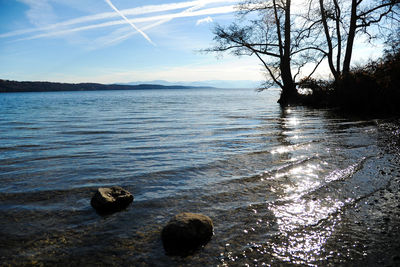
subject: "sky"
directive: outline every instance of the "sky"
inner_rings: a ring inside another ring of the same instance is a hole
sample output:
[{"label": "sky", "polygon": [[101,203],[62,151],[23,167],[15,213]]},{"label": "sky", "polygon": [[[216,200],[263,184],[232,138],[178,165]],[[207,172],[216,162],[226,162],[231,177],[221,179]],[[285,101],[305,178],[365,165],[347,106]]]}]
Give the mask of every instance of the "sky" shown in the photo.
[{"label": "sky", "polygon": [[[221,58],[214,54],[206,54],[198,51],[213,46],[213,35],[212,30],[216,24],[227,25],[235,20],[235,6],[241,0],[0,0],[0,79],[23,81],[44,81],[78,83],[83,82],[112,83],[147,82],[163,80],[170,82],[233,81],[230,85],[246,81],[255,86],[259,85],[264,79],[261,63],[254,57],[237,57],[227,54]],[[359,63],[363,59],[376,56],[377,49],[359,46],[353,57],[353,63]],[[320,70],[321,75],[329,75],[329,70],[326,66]]]},{"label": "sky", "polygon": [[84,82],[113,83],[126,83],[140,81],[164,80],[171,82],[184,82],[218,80],[242,80],[259,81],[263,80],[260,63],[255,58],[247,57],[238,58],[227,54],[221,58],[213,54],[200,53],[199,50],[211,47],[213,43],[212,30],[216,23],[229,24],[234,18],[234,7],[238,0],[66,0],[0,0],[0,79],[23,81]]}]

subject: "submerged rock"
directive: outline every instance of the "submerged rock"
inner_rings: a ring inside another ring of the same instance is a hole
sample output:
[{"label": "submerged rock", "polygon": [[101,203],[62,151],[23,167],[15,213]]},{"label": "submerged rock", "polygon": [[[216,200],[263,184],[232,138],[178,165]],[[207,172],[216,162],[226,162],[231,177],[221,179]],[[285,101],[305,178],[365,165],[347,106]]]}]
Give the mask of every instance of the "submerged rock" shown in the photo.
[{"label": "submerged rock", "polygon": [[207,216],[201,214],[187,213],[180,213],[171,219],[162,231],[161,236],[164,248],[167,254],[170,255],[186,256],[190,254],[199,247],[205,245],[211,238],[213,234],[213,224],[211,219]]},{"label": "submerged rock", "polygon": [[113,212],[121,210],[127,207],[133,200],[133,195],[126,190],[118,186],[114,186],[110,188],[98,188],[91,200],[91,204],[93,208],[94,208],[99,212],[105,213],[109,212]]}]

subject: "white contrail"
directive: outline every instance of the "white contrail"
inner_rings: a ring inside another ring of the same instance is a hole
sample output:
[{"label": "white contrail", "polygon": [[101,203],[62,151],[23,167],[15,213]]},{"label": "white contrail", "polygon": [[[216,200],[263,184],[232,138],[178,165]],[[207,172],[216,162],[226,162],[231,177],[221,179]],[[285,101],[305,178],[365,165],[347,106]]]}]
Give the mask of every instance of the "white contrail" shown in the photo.
[{"label": "white contrail", "polygon": [[[190,17],[202,16],[231,13],[235,11],[235,5],[227,6],[213,8],[203,9],[197,11],[173,13],[148,17],[143,17],[130,20],[135,23],[144,23],[152,21],[168,21],[172,19]],[[76,32],[101,28],[119,25],[126,24],[126,20],[118,20],[114,21],[109,21],[104,23],[96,24],[89,25],[85,26],[52,32],[35,35],[28,37],[15,40],[17,41],[29,40],[41,38],[58,36]]]},{"label": "white contrail", "polygon": [[[68,31],[68,27],[76,28],[78,24],[87,23],[94,23],[94,21],[112,19],[120,15],[115,12],[106,12],[98,14],[80,17],[42,27],[37,28],[23,29],[4,33],[0,33],[0,38],[5,38],[30,34],[37,32],[46,32],[48,33],[55,32],[57,36],[57,32],[61,32],[64,30]],[[240,0],[194,0],[184,2],[163,4],[159,5],[147,5],[139,7],[128,9],[120,10],[125,16],[130,15],[143,15],[151,13],[160,12],[170,11],[178,9],[191,7],[203,5],[226,3],[236,3]],[[32,35],[34,40],[36,36],[41,37],[46,37],[46,35]],[[19,40],[32,39],[28,37]],[[51,34],[47,35],[51,37]],[[84,29],[85,27],[81,28]]]},{"label": "white contrail", "polygon": [[[174,19],[174,17],[168,17],[153,23],[142,28],[143,30],[147,30],[163,24],[168,22]],[[105,46],[113,44],[126,39],[135,34],[137,34],[137,32],[132,32],[130,33],[129,33],[119,37],[112,40],[106,40],[108,41],[104,44]],[[176,15],[182,14],[180,15],[182,15],[190,13],[203,7],[205,5],[203,4],[198,4],[200,5],[193,6],[177,14]]]},{"label": "white contrail", "polygon": [[138,32],[148,41],[153,45],[156,46],[154,42],[142,31],[137,27],[123,14],[114,6],[110,0],[105,0],[108,5],[113,9],[129,24]]}]

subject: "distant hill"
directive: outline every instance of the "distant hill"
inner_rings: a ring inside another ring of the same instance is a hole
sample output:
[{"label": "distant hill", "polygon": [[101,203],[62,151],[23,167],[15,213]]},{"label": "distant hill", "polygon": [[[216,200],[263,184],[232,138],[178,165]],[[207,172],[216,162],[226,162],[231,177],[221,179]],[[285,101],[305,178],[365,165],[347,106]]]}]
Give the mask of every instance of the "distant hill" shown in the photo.
[{"label": "distant hill", "polygon": [[0,93],[9,92],[42,92],[65,91],[86,91],[109,90],[139,90],[162,89],[191,89],[214,88],[207,86],[193,86],[171,85],[145,84],[131,85],[109,84],[87,83],[79,83],[75,84],[71,83],[41,82],[37,82],[25,81],[22,82],[5,80],[0,79]]},{"label": "distant hill", "polygon": [[172,85],[185,86],[206,87],[229,88],[242,88],[240,89],[246,88],[255,89],[260,87],[263,83],[263,81],[243,80],[209,80],[203,81],[181,82],[172,82],[161,80],[156,80],[152,81],[139,81],[127,83],[121,83],[119,84],[127,85],[150,84],[156,84],[169,86]]}]

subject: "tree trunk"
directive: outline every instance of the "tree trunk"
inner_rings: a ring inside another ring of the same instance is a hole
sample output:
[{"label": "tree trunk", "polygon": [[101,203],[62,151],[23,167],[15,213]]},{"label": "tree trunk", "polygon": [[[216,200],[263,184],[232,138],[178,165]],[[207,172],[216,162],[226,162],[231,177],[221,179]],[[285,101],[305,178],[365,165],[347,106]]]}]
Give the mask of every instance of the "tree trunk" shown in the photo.
[{"label": "tree trunk", "polygon": [[335,13],[336,17],[335,18],[336,25],[337,43],[337,50],[336,67],[337,75],[340,76],[341,72],[341,61],[342,45],[342,41],[340,25],[341,16],[341,12],[339,4],[337,0],[334,0],[335,9]]},{"label": "tree trunk", "polygon": [[328,26],[327,21],[326,12],[324,6],[323,0],[319,0],[320,7],[321,17],[322,22],[327,43],[328,47],[328,55],[327,53],[328,63],[329,67],[336,81],[338,78],[338,73],[336,69],[335,68],[333,61],[333,49],[332,40],[330,35]]},{"label": "tree trunk", "polygon": [[[290,104],[295,102],[297,99],[297,92],[295,84],[292,78],[291,77],[291,72],[287,73],[282,69],[281,68],[283,86],[282,89],[281,93],[280,98],[277,102],[282,106],[286,106]],[[289,70],[290,72],[290,67]]]},{"label": "tree trunk", "polygon": [[291,0],[287,0],[286,3],[285,12],[284,35],[284,44],[283,55],[281,59],[280,68],[282,81],[283,85],[281,95],[278,101],[279,105],[285,106],[296,100],[297,92],[296,88],[291,71],[291,56],[290,58],[291,50]]},{"label": "tree trunk", "polygon": [[346,51],[344,60],[343,65],[343,75],[349,74],[350,70],[350,66],[353,47],[356,32],[357,12],[357,0],[352,0],[351,13],[350,25],[349,30],[347,41]]}]

